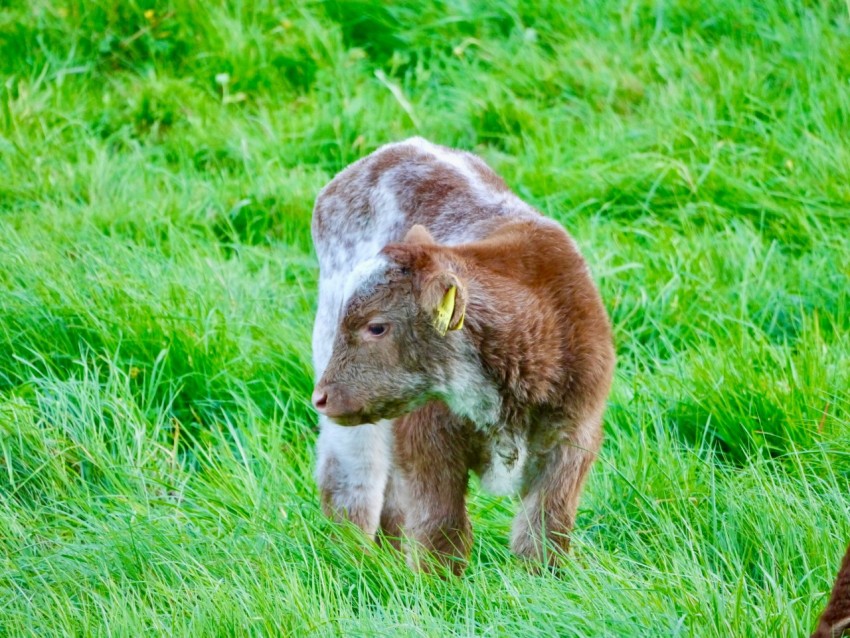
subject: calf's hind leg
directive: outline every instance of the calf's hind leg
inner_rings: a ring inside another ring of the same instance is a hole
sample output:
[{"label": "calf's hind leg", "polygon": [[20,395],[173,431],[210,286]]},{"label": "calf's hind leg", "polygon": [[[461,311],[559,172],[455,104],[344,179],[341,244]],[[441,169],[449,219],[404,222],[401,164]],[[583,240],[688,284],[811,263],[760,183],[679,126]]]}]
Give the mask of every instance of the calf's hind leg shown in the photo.
[{"label": "calf's hind leg", "polygon": [[601,440],[601,429],[598,419],[593,426],[588,428],[587,436],[580,437],[581,443],[574,442],[577,436],[560,444],[546,453],[540,460],[536,476],[530,477],[523,493],[521,505],[514,521],[511,546],[515,555],[554,566],[558,564],[560,555],[568,551],[570,542],[569,534],[574,524],[581,489],[598,450]]},{"label": "calf's hind leg", "polygon": [[370,539],[374,537],[379,524],[390,465],[392,440],[391,423],[383,420],[377,424],[352,427],[339,426],[323,418],[319,420],[321,429],[318,439],[317,479],[321,494],[322,507],[326,514],[336,520],[349,520],[362,529]]}]

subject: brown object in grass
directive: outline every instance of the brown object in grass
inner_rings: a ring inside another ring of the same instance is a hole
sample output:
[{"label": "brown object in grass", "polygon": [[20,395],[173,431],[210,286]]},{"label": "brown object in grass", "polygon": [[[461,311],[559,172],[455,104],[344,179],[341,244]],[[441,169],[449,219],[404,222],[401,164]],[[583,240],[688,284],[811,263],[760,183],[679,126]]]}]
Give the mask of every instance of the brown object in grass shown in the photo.
[{"label": "brown object in grass", "polygon": [[811,638],[838,638],[842,636],[850,635],[850,546],[848,546],[827,605],[819,620],[818,625]]}]

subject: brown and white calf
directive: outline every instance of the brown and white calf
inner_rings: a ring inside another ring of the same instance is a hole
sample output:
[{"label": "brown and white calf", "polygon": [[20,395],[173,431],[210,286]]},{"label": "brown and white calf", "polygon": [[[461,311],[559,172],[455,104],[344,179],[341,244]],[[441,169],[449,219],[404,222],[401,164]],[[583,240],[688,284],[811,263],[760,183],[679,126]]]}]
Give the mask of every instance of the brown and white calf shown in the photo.
[{"label": "brown and white calf", "polygon": [[553,562],[545,541],[566,550],[582,485],[600,445],[602,416],[615,364],[607,312],[573,239],[558,225],[525,203],[478,157],[415,138],[383,147],[340,172],[320,193],[315,204],[312,231],[320,266],[319,297],[313,339],[314,366],[318,379],[312,400],[320,415],[317,472],[324,510],[334,518],[351,520],[372,537],[380,528],[390,536],[404,535],[460,570],[473,539],[465,504],[469,470],[479,474],[483,488],[498,494],[520,494],[522,501],[514,523],[511,548],[520,556]]}]

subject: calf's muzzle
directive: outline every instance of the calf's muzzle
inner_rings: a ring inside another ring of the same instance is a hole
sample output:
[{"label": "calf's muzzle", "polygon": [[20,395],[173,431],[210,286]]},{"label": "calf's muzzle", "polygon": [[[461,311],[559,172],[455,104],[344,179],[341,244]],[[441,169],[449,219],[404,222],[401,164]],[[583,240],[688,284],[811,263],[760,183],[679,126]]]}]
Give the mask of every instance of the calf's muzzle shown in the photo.
[{"label": "calf's muzzle", "polygon": [[346,386],[336,383],[327,384],[320,382],[316,387],[312,395],[312,401],[314,406],[319,413],[343,425],[356,425],[363,422],[360,415],[364,407],[362,402],[356,400],[354,396]]}]

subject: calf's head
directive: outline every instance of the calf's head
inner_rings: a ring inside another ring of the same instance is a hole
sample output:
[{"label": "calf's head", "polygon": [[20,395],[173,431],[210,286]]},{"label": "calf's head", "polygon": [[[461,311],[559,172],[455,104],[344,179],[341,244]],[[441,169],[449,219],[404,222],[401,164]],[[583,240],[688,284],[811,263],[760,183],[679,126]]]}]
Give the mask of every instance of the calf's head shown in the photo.
[{"label": "calf's head", "polygon": [[463,324],[467,295],[465,286],[458,273],[458,266],[448,249],[438,246],[422,226],[414,226],[401,243],[388,245],[377,257],[360,265],[349,278],[345,304],[329,362],[313,393],[313,403],[318,411],[341,425],[357,425],[402,416],[439,394],[441,386],[455,353]]}]

